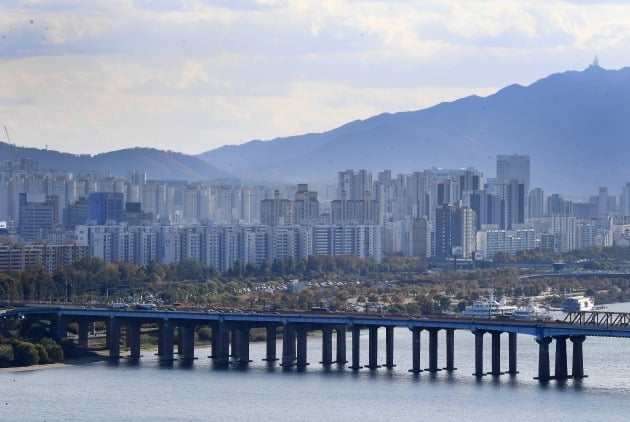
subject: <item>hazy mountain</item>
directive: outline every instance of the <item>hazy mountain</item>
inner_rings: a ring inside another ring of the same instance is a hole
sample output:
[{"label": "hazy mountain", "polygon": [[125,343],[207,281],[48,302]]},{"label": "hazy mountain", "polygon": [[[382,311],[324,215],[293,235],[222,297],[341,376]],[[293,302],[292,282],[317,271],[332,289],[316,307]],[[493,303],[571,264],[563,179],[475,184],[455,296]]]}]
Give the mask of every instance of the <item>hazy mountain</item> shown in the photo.
[{"label": "hazy mountain", "polygon": [[237,146],[226,146],[203,153],[200,157],[240,176],[295,182],[334,177],[339,170],[349,168],[378,171],[388,167],[395,172],[407,172],[436,166],[445,168],[476,167],[490,177],[495,176],[495,158],[497,154],[508,153],[530,154],[532,166],[532,187],[542,186],[547,193],[589,194],[596,192],[598,186],[608,186],[611,194],[617,194],[622,184],[630,180],[630,68],[607,70],[597,66],[591,66],[583,71],[572,71],[552,75],[527,86],[511,85],[485,98],[473,96],[417,111],[378,115],[362,121],[355,121],[324,133],[280,138],[265,142],[253,141]]},{"label": "hazy mountain", "polygon": [[194,156],[179,153],[148,148],[133,148],[104,153],[93,156],[87,155],[77,155],[55,151],[32,148],[18,147],[15,151],[10,144],[0,142],[0,162],[16,157],[33,159],[37,160],[41,169],[61,169],[69,171],[92,170],[97,170],[116,176],[123,177],[131,170],[146,171],[149,179],[176,180],[208,180],[229,177],[229,174]]}]

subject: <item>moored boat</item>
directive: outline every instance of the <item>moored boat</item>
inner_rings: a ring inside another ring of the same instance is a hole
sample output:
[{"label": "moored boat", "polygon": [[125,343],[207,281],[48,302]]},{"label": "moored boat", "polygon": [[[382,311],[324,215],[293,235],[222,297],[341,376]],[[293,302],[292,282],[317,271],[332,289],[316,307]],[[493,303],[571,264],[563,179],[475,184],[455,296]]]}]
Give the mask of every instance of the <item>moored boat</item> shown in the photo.
[{"label": "moored boat", "polygon": [[463,316],[475,318],[495,318],[499,317],[509,318],[516,309],[516,307],[506,304],[505,298],[503,298],[499,301],[495,301],[493,293],[491,290],[489,297],[474,301],[472,305],[466,306],[465,310],[462,313]]},{"label": "moored boat", "polygon": [[519,307],[513,312],[512,317],[518,320],[539,320],[548,321],[552,319],[552,316],[548,310],[534,304],[533,300],[530,300],[527,306]]},{"label": "moored boat", "polygon": [[562,312],[568,313],[571,312],[587,311],[591,311],[595,309],[595,305],[593,299],[589,297],[585,296],[573,296],[571,297],[566,297],[563,303]]}]

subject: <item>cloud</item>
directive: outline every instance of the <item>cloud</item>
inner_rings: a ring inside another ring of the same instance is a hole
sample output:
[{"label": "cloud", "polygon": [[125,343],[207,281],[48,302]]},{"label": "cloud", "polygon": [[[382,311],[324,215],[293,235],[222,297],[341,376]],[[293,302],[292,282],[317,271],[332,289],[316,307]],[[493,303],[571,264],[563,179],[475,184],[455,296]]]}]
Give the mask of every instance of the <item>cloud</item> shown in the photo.
[{"label": "cloud", "polygon": [[0,7],[0,116],[9,124],[18,142],[42,146],[46,143],[74,152],[94,152],[134,145],[152,146],[198,152],[224,143],[326,130],[345,122],[383,112],[420,108],[473,93],[482,95],[512,83],[528,84],[549,73],[586,66],[598,52],[602,63],[610,67],[626,65],[626,47],[630,41],[630,4],[578,1],[489,0],[481,1],[435,0],[320,0],[178,0],[95,0],[88,2],[64,0],[4,3]]}]

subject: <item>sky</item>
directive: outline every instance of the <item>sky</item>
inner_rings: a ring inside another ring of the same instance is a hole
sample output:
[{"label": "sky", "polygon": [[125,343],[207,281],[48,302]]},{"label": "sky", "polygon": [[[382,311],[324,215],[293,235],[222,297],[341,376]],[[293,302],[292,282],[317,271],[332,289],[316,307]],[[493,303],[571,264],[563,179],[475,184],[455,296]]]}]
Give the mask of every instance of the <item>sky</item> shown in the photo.
[{"label": "sky", "polygon": [[[511,83],[527,85],[554,72],[585,69],[598,54],[601,67],[615,69],[630,65],[630,2],[495,0],[88,0],[3,0],[0,4],[0,125],[6,126],[10,141],[18,145],[89,154],[139,146],[196,154],[228,144],[329,130],[345,123],[384,112],[417,110],[472,94],[486,96]],[[8,141],[4,130],[0,131],[0,140]]]}]

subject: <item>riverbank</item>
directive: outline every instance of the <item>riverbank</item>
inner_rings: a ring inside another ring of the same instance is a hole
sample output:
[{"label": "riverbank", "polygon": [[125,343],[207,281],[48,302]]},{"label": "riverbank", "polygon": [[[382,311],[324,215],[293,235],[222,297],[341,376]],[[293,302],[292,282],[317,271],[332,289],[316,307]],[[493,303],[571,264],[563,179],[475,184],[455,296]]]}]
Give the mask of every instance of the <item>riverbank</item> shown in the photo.
[{"label": "riverbank", "polygon": [[44,364],[40,364],[28,366],[20,366],[0,368],[0,373],[11,372],[26,372],[65,367],[97,362],[107,360],[109,357],[93,352],[87,352],[85,355],[74,358],[67,359],[63,362]]}]

